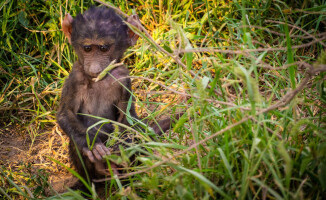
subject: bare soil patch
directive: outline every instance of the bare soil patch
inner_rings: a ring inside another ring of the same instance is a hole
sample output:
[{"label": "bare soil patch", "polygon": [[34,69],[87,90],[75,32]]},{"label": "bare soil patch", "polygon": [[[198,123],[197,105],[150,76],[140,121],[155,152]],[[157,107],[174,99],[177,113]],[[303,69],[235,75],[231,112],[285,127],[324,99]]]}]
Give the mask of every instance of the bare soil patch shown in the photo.
[{"label": "bare soil patch", "polygon": [[[48,186],[46,190],[46,194],[55,194],[56,192],[61,193],[66,191],[66,187],[72,187],[78,180],[70,174],[64,167],[53,162],[50,158],[54,159],[71,168],[71,163],[68,154],[68,138],[59,130],[57,126],[41,131],[38,135],[32,136],[23,128],[19,128],[19,126],[0,127],[0,163],[2,170],[8,175],[10,174],[14,181],[20,185],[27,184],[27,186],[32,187],[31,190],[35,187],[40,186],[43,179],[44,186]],[[1,185],[0,186],[5,188],[9,185]]]}]

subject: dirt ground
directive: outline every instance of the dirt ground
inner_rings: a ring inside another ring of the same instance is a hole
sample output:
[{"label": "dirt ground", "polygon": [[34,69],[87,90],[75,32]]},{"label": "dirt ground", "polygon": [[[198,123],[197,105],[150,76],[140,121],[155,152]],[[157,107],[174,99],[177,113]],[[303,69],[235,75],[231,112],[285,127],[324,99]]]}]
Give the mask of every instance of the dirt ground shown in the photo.
[{"label": "dirt ground", "polygon": [[[42,131],[39,135],[30,137],[31,135],[23,129],[16,128],[20,126],[10,126],[5,128],[0,128],[0,166],[2,166],[2,171],[12,176],[14,181],[22,185],[32,183],[30,186],[34,187],[32,182],[39,180],[36,176],[48,178],[46,181],[43,178],[44,184],[43,186],[47,186],[46,194],[51,195],[55,194],[54,190],[60,193],[66,191],[66,187],[72,187],[78,180],[70,174],[65,168],[53,162],[50,158],[54,159],[71,168],[71,163],[68,154],[68,138],[60,130],[56,125],[51,129]],[[6,188],[6,185],[2,186]],[[50,186],[47,185],[49,182]]]}]

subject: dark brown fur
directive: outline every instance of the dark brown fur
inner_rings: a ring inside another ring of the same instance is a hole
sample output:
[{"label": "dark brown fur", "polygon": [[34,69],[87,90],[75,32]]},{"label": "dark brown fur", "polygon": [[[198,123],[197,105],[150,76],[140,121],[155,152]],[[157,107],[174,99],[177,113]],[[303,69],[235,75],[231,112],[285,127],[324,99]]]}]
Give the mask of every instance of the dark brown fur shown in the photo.
[{"label": "dark brown fur", "polygon": [[[86,142],[86,132],[87,128],[99,121],[92,117],[81,115],[80,113],[93,115],[105,118],[122,123],[129,126],[126,116],[127,107],[131,94],[131,82],[128,69],[124,66],[120,66],[110,71],[111,76],[108,75],[103,79],[97,82],[92,80],[115,59],[118,63],[127,48],[135,43],[138,37],[124,24],[122,18],[111,9],[106,8],[92,7],[82,15],[78,14],[74,20],[68,13],[62,23],[63,31],[78,55],[78,59],[75,63],[69,76],[64,83],[59,109],[57,115],[57,122],[70,139],[70,154],[77,169],[85,178],[85,172],[77,155],[76,145],[84,160],[90,178],[93,178],[109,174],[102,157],[110,153],[103,143],[109,139],[106,134],[101,133],[95,138],[96,144],[92,150],[89,150]],[[153,126],[154,131],[158,134],[165,131],[170,128],[171,119],[166,119],[158,123],[160,126]],[[104,125],[100,130],[111,134],[114,130],[113,125],[110,123]],[[89,130],[89,136],[91,142],[94,138],[99,126]],[[132,103],[129,113],[134,119],[138,119],[135,109]],[[138,20],[137,16],[133,15],[128,18],[128,21]],[[108,47],[107,51],[100,51],[103,46]],[[112,163],[113,169],[117,174],[116,165]]]}]

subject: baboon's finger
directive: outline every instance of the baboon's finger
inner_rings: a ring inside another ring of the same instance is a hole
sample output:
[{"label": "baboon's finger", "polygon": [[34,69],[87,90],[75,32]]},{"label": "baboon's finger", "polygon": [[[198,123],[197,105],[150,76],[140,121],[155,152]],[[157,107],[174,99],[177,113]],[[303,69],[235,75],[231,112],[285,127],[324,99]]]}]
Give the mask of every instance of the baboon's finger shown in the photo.
[{"label": "baboon's finger", "polygon": [[111,155],[111,153],[109,149],[110,148],[105,147],[104,150],[106,154],[107,155]]},{"label": "baboon's finger", "polygon": [[88,148],[84,147],[82,151],[83,151],[83,155],[87,156],[90,161],[90,162],[94,163],[95,162],[95,158],[94,158],[93,154]]},{"label": "baboon's finger", "polygon": [[100,161],[102,160],[102,157],[96,148],[93,148],[92,152],[96,159]]},{"label": "baboon's finger", "polygon": [[96,144],[95,147],[98,152],[100,155],[102,157],[106,155],[106,150],[105,152],[106,146],[103,144]]}]

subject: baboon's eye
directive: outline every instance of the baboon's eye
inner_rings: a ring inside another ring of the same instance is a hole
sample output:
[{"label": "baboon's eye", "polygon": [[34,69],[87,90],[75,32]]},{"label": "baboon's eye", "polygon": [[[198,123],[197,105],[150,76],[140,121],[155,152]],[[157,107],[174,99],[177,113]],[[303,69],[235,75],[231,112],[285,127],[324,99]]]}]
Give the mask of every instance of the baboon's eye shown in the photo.
[{"label": "baboon's eye", "polygon": [[109,47],[108,45],[100,45],[99,47],[100,51],[104,52],[108,51]]},{"label": "baboon's eye", "polygon": [[90,52],[92,49],[91,45],[86,45],[83,47],[85,52]]}]

